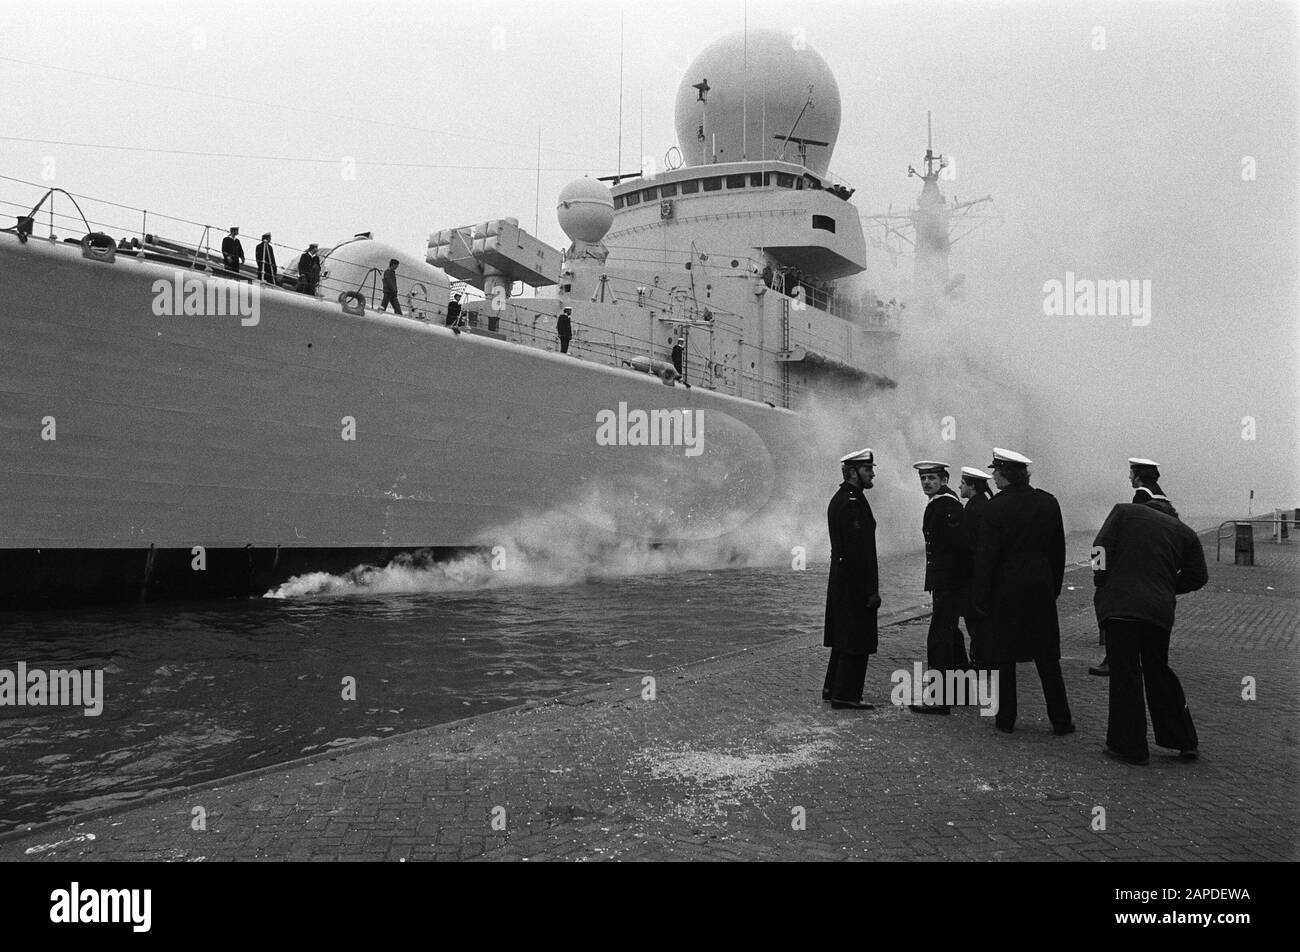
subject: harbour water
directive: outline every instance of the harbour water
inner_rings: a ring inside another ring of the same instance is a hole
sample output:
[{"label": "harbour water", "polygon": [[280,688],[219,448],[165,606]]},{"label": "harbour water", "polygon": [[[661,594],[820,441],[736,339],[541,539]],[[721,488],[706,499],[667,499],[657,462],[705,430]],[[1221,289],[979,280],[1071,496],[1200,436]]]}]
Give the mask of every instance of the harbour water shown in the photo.
[{"label": "harbour water", "polygon": [[[0,830],[56,819],[340,747],[361,739],[383,737],[679,665],[799,634],[820,637],[826,584],[825,565],[810,564],[807,569],[753,568],[615,577],[561,585],[452,591],[302,596],[50,613],[11,613],[0,617],[0,668],[103,669],[105,699],[98,717],[70,707],[0,707]],[[916,552],[882,562],[882,611],[894,612],[922,603],[923,553]],[[1092,533],[1075,533],[1068,538],[1068,561],[1086,561]],[[347,678],[355,679],[355,701],[343,698]]]}]

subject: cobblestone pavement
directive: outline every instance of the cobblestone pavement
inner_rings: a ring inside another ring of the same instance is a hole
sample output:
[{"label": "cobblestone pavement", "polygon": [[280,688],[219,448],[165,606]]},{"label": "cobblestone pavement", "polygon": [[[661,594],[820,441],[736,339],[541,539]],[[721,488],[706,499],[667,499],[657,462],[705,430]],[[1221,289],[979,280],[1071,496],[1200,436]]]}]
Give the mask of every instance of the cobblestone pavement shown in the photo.
[{"label": "cobblestone pavement", "polygon": [[[1103,757],[1108,681],[1086,674],[1099,657],[1088,572],[1071,573],[1060,601],[1064,671],[1078,733],[1053,737],[1032,665],[1020,666],[1020,717],[1015,734],[1002,734],[972,707],[948,717],[919,716],[889,704],[890,672],[924,659],[924,617],[885,627],[867,677],[871,712],[831,711],[818,697],[827,652],[820,645],[820,618],[807,620],[806,635],[674,671],[654,672],[656,698],[644,700],[641,680],[431,728],[302,764],[288,765],[177,793],[149,803],[3,838],[0,859],[116,860],[835,859],[1293,860],[1299,857],[1297,726],[1300,722],[1300,540],[1281,545],[1262,543],[1255,568],[1213,564],[1208,587],[1180,600],[1170,661],[1183,682],[1201,739],[1201,760],[1187,763],[1155,747],[1149,767],[1126,766]],[[1243,700],[1245,678],[1254,678],[1258,699]]]}]

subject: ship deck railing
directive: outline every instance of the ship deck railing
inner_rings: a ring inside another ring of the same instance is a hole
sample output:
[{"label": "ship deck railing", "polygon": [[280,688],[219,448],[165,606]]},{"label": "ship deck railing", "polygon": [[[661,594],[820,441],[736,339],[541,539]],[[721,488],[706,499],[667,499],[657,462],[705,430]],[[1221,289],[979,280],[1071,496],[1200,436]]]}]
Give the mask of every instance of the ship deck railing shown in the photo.
[{"label": "ship deck railing", "polygon": [[[0,215],[28,218],[34,206],[43,201],[28,240],[81,243],[89,229],[113,237],[117,253],[234,280],[259,281],[255,261],[234,269],[226,269],[219,243],[229,229],[69,192],[78,205],[62,211],[49,184],[0,175],[0,181],[16,187],[0,200]],[[788,406],[804,389],[783,379],[781,374],[765,376],[725,362],[715,362],[688,349],[684,359],[682,383],[774,406]],[[558,350],[553,311],[530,308],[522,302],[535,299],[514,298],[503,312],[493,315],[482,309],[486,301],[467,300],[461,322],[470,330],[536,349]],[[629,362],[638,357],[666,363],[668,349],[662,343],[575,321],[569,353],[575,357],[639,373]],[[346,293],[359,295],[363,308],[377,312],[381,296],[381,275],[371,268],[359,285],[322,275],[314,297],[333,300]],[[446,307],[430,301],[427,287],[418,283],[401,298],[405,317],[429,323],[446,323]],[[279,287],[296,291],[296,269],[299,246],[271,241],[278,257]],[[653,288],[655,304],[669,313],[676,304],[683,321],[705,321],[704,310],[694,298],[670,300],[668,289]],[[740,335],[739,316],[725,311],[711,312],[709,318]],[[776,351],[747,344],[770,362]],[[526,322],[517,318],[519,312],[531,315]],[[162,224],[170,234],[155,230]],[[16,225],[0,230],[14,233]],[[139,215],[137,224],[125,220]]]}]

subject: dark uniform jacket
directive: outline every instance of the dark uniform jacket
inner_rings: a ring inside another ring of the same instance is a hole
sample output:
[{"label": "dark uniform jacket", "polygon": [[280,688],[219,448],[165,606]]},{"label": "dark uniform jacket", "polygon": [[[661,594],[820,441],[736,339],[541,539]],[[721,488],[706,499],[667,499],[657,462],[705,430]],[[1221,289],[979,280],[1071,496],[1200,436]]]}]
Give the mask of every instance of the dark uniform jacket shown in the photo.
[{"label": "dark uniform jacket", "polygon": [[561,313],[557,320],[557,333],[560,338],[571,338],[572,334],[572,330],[571,319],[569,315]]},{"label": "dark uniform jacket", "polygon": [[967,500],[963,513],[962,522],[961,543],[955,569],[955,573],[960,586],[970,586],[973,577],[975,557],[981,525],[985,508],[990,498],[982,493],[978,493]]},{"label": "dark uniform jacket", "polygon": [[300,278],[300,286],[314,290],[319,281],[321,272],[321,265],[319,257],[305,252],[300,256],[298,267]]},{"label": "dark uniform jacket", "polygon": [[395,299],[398,293],[397,284],[396,272],[395,268],[389,268],[383,272],[383,291],[385,296],[391,295]]},{"label": "dark uniform jacket", "polygon": [[972,592],[976,610],[988,616],[993,662],[999,664],[1060,657],[1060,634],[1056,603],[1064,577],[1065,551],[1064,526],[1058,502],[1051,494],[1027,485],[1010,485],[985,504],[976,553]]},{"label": "dark uniform jacket", "polygon": [[261,242],[255,248],[255,255],[259,277],[274,284],[277,274],[277,266],[273,248],[268,242]]},{"label": "dark uniform jacket", "polygon": [[447,304],[447,311],[446,326],[452,326],[457,324],[462,310],[461,304],[457,301],[453,299]]},{"label": "dark uniform jacket", "polygon": [[1113,508],[1096,538],[1093,546],[1102,548],[1105,568],[1094,571],[1095,594],[1094,602],[1099,623],[1103,625],[1110,619],[1127,619],[1145,622],[1167,631],[1173,628],[1177,595],[1200,589],[1208,580],[1207,568],[1201,543],[1195,532],[1178,520],[1146,504],[1119,504]]},{"label": "dark uniform jacket", "polygon": [[234,236],[226,235],[222,243],[222,253],[225,265],[229,270],[237,270],[245,259],[241,242]]},{"label": "dark uniform jacket", "polygon": [[923,533],[925,540],[926,568],[924,590],[928,592],[949,590],[960,587],[962,581],[960,574],[964,541],[962,533],[963,509],[958,497],[950,488],[944,487],[927,502],[923,518]]},{"label": "dark uniform jacket", "polygon": [[870,597],[879,595],[879,581],[875,535],[876,521],[862,489],[846,482],[841,485],[829,504],[827,516],[831,545],[831,563],[827,594],[824,645],[855,654],[875,653],[878,647],[877,608],[869,604]]}]

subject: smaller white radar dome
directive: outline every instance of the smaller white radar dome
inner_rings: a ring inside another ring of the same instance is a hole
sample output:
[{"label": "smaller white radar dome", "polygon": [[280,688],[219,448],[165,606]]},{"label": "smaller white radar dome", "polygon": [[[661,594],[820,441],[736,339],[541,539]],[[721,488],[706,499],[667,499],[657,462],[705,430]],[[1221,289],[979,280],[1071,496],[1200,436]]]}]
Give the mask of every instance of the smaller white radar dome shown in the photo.
[{"label": "smaller white radar dome", "polygon": [[613,201],[609,189],[600,182],[589,178],[582,178],[570,182],[560,191],[557,209],[557,216],[561,228],[571,240],[593,244],[599,242],[608,232],[613,223],[614,213]]}]

